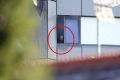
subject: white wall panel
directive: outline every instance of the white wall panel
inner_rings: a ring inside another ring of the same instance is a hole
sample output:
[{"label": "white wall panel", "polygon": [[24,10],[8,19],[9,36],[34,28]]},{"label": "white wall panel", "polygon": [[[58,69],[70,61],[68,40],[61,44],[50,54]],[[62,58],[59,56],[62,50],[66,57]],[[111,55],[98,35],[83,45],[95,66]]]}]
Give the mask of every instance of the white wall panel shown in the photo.
[{"label": "white wall panel", "polygon": [[82,17],[81,20],[81,43],[84,44],[97,44],[97,19],[96,18],[92,18]]},{"label": "white wall panel", "polygon": [[113,45],[120,45],[120,19],[118,20],[117,18],[117,23],[116,24],[101,22],[99,22],[99,26],[100,36],[100,43],[106,45],[104,44]]}]

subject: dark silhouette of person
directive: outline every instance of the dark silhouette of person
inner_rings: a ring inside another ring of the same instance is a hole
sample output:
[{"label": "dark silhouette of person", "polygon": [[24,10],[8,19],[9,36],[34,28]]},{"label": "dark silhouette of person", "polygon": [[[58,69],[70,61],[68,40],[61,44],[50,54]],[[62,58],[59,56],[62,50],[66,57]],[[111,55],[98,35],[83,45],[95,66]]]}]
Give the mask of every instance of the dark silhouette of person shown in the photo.
[{"label": "dark silhouette of person", "polygon": [[64,36],[63,35],[59,35],[58,38],[58,43],[64,43]]}]

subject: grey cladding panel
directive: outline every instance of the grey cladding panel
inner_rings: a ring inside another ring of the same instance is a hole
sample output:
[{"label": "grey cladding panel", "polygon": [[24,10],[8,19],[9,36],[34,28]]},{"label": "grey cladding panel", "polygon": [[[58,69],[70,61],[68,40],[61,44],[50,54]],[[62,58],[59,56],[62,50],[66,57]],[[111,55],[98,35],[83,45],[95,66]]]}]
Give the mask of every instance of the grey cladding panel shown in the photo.
[{"label": "grey cladding panel", "polygon": [[91,46],[93,45],[89,46],[84,45],[83,47],[82,45],[82,50],[83,54],[82,52],[83,56],[83,57],[87,57],[90,56],[88,57],[93,56],[97,56],[97,46]]},{"label": "grey cladding panel", "polygon": [[120,6],[117,6],[113,8],[113,13],[115,17],[120,17]]},{"label": "grey cladding panel", "polygon": [[57,15],[81,15],[81,0],[57,0]]},{"label": "grey cladding panel", "polygon": [[93,0],[82,0],[82,15],[85,16],[95,16],[94,4]]},{"label": "grey cladding panel", "polygon": [[[109,55],[109,54],[113,54],[112,52],[119,52],[120,51],[120,46],[113,46],[112,45],[111,46],[109,45],[109,46],[103,46],[101,47],[101,50],[103,54],[106,54]],[[108,54],[108,53],[110,53]]]}]

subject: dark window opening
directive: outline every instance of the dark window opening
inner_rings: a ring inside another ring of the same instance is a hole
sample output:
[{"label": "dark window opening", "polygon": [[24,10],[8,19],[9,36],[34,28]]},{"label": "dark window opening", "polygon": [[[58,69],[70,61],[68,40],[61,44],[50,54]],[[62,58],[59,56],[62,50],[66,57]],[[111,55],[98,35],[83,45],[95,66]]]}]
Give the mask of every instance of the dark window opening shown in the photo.
[{"label": "dark window opening", "polygon": [[57,43],[64,43],[64,27],[61,26],[65,24],[63,24],[64,22],[64,18],[60,16],[58,16],[57,19],[57,28],[58,26],[57,31]]}]

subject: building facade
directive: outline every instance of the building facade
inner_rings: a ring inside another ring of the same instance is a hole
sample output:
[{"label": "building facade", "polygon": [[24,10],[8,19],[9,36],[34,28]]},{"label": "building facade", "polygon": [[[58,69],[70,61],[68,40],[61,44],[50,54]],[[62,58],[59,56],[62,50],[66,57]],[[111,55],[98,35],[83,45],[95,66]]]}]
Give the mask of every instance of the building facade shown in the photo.
[{"label": "building facade", "polygon": [[[112,8],[113,14],[115,17],[116,23],[109,23],[100,21],[96,16],[95,7],[93,0],[41,0],[37,2],[43,2],[43,4],[37,4],[39,5],[38,10],[41,10],[41,13],[39,13],[41,17],[41,25],[38,37],[39,37],[38,41],[39,45],[42,45],[42,50],[40,50],[41,58],[45,58],[53,60],[59,60],[57,61],[66,60],[80,58],[91,57],[95,57],[105,55],[116,55],[111,53],[114,52],[119,52],[120,50],[120,9],[120,5],[116,6]],[[57,54],[54,52],[63,53],[67,51],[65,50],[69,50],[71,48],[73,41],[74,40],[74,47],[68,53],[63,55]],[[55,28],[56,26],[59,27],[59,25],[63,25],[69,28],[69,29],[63,27],[61,28]],[[74,35],[74,39],[70,31],[71,30],[72,31]],[[48,42],[51,48],[51,49],[49,48],[48,44]],[[48,36],[49,32],[50,34],[48,38]],[[53,51],[51,50],[52,49],[53,49]]]}]

